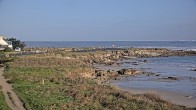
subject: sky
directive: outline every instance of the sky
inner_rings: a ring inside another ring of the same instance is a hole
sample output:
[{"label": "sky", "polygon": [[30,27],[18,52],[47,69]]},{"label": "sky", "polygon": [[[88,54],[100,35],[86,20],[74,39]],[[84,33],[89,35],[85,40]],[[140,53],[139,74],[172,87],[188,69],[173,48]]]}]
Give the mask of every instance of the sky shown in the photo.
[{"label": "sky", "polygon": [[196,40],[196,0],[0,0],[0,35],[4,35],[8,37],[15,37],[21,40],[26,41],[139,41],[176,40]]}]

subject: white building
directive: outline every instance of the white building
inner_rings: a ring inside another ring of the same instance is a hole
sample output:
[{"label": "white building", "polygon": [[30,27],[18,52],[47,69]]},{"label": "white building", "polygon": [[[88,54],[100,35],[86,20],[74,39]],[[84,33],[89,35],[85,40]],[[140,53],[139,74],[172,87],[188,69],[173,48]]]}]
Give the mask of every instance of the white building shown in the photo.
[{"label": "white building", "polygon": [[0,36],[0,50],[3,50],[7,47],[11,48],[12,49],[13,49],[12,42],[7,41],[9,42],[6,41],[6,37],[2,36]]},{"label": "white building", "polygon": [[9,44],[5,41],[6,38],[4,36],[0,36],[0,50],[4,50],[6,46],[7,48]]}]

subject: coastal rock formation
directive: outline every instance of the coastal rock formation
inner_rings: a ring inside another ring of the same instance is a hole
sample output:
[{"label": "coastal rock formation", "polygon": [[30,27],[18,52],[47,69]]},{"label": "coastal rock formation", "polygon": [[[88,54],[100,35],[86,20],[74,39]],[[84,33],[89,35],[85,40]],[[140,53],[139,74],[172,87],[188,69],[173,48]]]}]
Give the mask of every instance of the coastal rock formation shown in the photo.
[{"label": "coastal rock formation", "polygon": [[[81,48],[77,49],[61,48],[30,48],[26,48],[25,51],[35,51],[37,50],[46,52],[48,56],[52,55],[57,57],[66,59],[67,60],[82,60],[87,66],[91,67],[95,64],[102,64],[112,66],[117,66],[121,64],[122,63],[116,62],[125,59],[145,58],[154,57],[159,57],[178,56],[196,56],[196,51],[175,50],[171,50],[162,48],[112,48]],[[146,74],[149,76],[153,75],[157,76],[161,76],[159,74],[147,73],[138,70],[132,69],[122,69],[118,71],[109,70],[107,71],[95,69],[93,72],[89,71],[89,73],[85,73],[81,75],[95,79],[99,79],[99,80],[103,81],[111,79],[115,79],[119,76],[124,75]],[[147,60],[143,60],[145,61],[126,62],[134,65],[138,65],[141,63],[147,62]],[[168,77],[163,79],[173,80],[177,80],[177,78],[173,77]],[[196,70],[191,70],[194,71]]]},{"label": "coastal rock formation", "polygon": [[104,71],[106,70],[95,70],[95,72],[93,76],[94,76],[94,78],[99,80],[100,81],[106,81],[110,79],[116,79],[114,78],[118,77],[118,75],[116,71],[110,70]]},{"label": "coastal rock formation", "polygon": [[111,70],[110,69],[106,71],[105,70],[97,69],[96,69],[93,75],[93,78],[99,80],[97,81],[102,81],[103,82],[109,80],[113,80],[111,79],[116,80],[121,76],[126,75],[131,75],[142,74],[143,72],[138,70],[132,69],[122,69],[117,71]]},{"label": "coastal rock formation", "polygon": [[[111,50],[113,51],[109,50],[100,51],[96,52],[96,51],[89,54],[85,54],[84,56],[75,56],[75,58],[80,59],[82,59],[87,62],[91,64],[95,63],[99,63],[111,65],[115,65],[114,61],[125,59],[143,58],[156,57],[160,57],[177,56],[196,56],[196,51],[192,51],[176,50],[172,50],[159,48],[128,48],[130,49],[125,49]],[[136,65],[138,64],[136,63],[132,63]]]},{"label": "coastal rock formation", "polygon": [[[104,64],[113,65],[115,61],[125,59],[141,58],[158,57],[179,56],[196,56],[196,51],[186,50],[188,51],[182,50],[172,50],[161,48],[120,48],[81,48],[77,49],[63,48],[25,48],[25,51],[38,51],[50,54],[52,54],[59,53],[55,55],[69,58],[73,59],[73,58],[82,60],[90,64],[96,63],[100,63]],[[66,53],[70,52],[69,53],[69,54]],[[81,53],[83,54],[80,54]]]},{"label": "coastal rock formation", "polygon": [[196,71],[196,68],[192,69],[190,70],[192,71]]},{"label": "coastal rock formation", "polygon": [[132,69],[122,69],[118,71],[117,70],[118,74],[123,75],[128,75],[141,74],[142,72],[138,70]]},{"label": "coastal rock formation", "polygon": [[159,78],[157,79],[168,80],[178,80],[178,78],[176,77],[162,77],[164,78]]}]

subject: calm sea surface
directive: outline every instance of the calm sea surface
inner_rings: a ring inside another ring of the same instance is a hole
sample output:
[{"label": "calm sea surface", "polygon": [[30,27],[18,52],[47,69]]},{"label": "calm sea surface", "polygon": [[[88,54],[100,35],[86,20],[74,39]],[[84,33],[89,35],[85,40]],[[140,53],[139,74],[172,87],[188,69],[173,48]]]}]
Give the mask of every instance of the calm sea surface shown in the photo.
[{"label": "calm sea surface", "polygon": [[[163,90],[176,92],[180,92],[188,94],[196,98],[196,71],[191,71],[192,69],[196,69],[196,56],[188,56],[180,57],[174,56],[176,57],[166,57],[150,58],[138,59],[141,60],[147,60],[147,62],[139,63],[139,65],[133,65],[125,63],[119,66],[122,68],[133,68],[140,69],[144,71],[160,74],[160,76],[153,76],[139,75],[134,77],[130,77],[125,80],[121,81],[113,82],[117,85],[121,87],[130,88],[139,88]],[[174,77],[178,79],[176,80],[163,80],[160,78],[166,78],[169,77]],[[131,59],[130,62],[132,62]],[[128,61],[127,59],[126,62]]]},{"label": "calm sea surface", "polygon": [[26,41],[27,47],[57,47],[61,48],[66,47],[72,48],[83,47],[112,47],[114,45],[115,47],[124,48],[137,47],[154,48],[166,48],[178,50],[179,49],[187,50],[188,49],[196,49],[196,41]]}]

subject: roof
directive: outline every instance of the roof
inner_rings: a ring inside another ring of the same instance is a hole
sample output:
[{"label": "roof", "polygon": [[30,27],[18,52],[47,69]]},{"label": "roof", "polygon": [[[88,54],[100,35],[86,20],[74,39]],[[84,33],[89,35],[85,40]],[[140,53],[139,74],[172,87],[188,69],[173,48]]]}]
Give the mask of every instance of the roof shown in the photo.
[{"label": "roof", "polygon": [[9,45],[4,39],[6,38],[2,36],[0,36],[0,45]]}]

